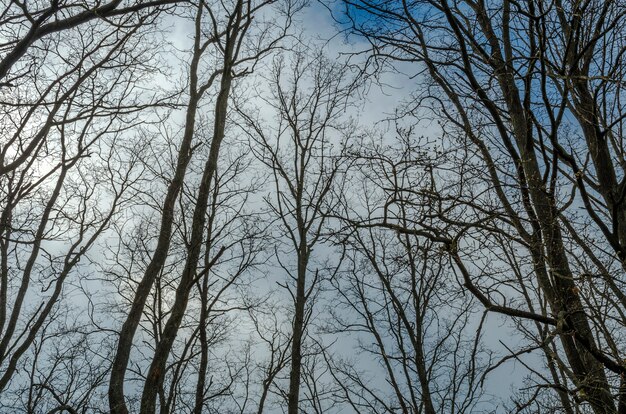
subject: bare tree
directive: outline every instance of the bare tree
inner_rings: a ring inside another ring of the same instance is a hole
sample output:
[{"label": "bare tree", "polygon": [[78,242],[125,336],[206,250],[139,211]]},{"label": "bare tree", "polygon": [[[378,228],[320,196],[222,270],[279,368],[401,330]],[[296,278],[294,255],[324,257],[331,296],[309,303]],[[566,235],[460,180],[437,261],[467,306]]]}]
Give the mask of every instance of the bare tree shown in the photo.
[{"label": "bare tree", "polygon": [[270,98],[263,99],[275,113],[276,123],[267,126],[244,114],[245,121],[244,128],[252,138],[252,147],[259,160],[269,168],[273,176],[274,196],[267,200],[275,220],[279,222],[279,240],[286,240],[286,244],[277,241],[276,256],[281,268],[289,275],[290,283],[285,285],[293,301],[293,314],[287,411],[291,414],[299,412],[301,379],[307,329],[312,312],[313,298],[328,270],[316,264],[313,249],[323,249],[323,239],[329,211],[333,210],[337,201],[333,191],[345,169],[346,140],[351,132],[351,127],[341,115],[349,103],[355,85],[347,66],[330,62],[321,52],[304,50],[281,56],[275,60],[269,80]]},{"label": "bare tree", "polygon": [[[169,317],[160,335],[144,385],[140,412],[154,412],[157,393],[163,382],[166,363],[186,310],[190,291],[193,286],[205,236],[206,212],[211,190],[211,183],[216,173],[220,148],[225,135],[228,103],[233,80],[250,73],[259,59],[273,49],[284,35],[290,24],[291,7],[287,7],[284,25],[273,23],[264,27],[253,23],[253,18],[273,2],[236,1],[229,4],[201,2],[195,6],[195,26],[193,54],[190,66],[189,98],[183,138],[178,152],[174,177],[168,187],[161,211],[161,222],[157,244],[152,252],[150,261],[136,290],[131,308],[121,330],[119,343],[112,369],[109,398],[112,412],[127,413],[123,389],[125,372],[129,360],[133,339],[152,288],[167,259],[170,246],[176,204],[183,186],[187,167],[194,152],[192,142],[196,132],[196,116],[203,96],[215,85],[217,92],[214,103],[213,131],[210,136],[210,146],[195,199],[190,237],[185,262]],[[200,80],[202,64],[214,54],[218,69],[211,71],[204,81]]]},{"label": "bare tree", "polygon": [[[432,220],[431,203],[435,200],[427,195],[437,186],[434,169],[445,164],[446,154],[431,154],[423,148],[433,142],[413,137],[413,130],[397,128],[391,140],[388,132],[379,140],[367,138],[354,146],[355,170],[350,176],[349,190],[344,196],[343,208],[336,211],[344,217],[345,229],[337,235],[337,242],[348,248],[348,259],[340,277],[333,280],[337,297],[329,311],[334,320],[331,330],[337,335],[349,333],[360,352],[359,358],[354,355],[329,357],[333,375],[341,391],[341,400],[357,411],[423,413],[471,412],[488,407],[481,399],[482,393],[480,379],[490,359],[480,348],[484,317],[476,317],[473,300],[456,282],[445,254],[436,242],[420,235],[383,228],[390,223],[397,223],[398,228],[413,228],[413,223],[421,223],[426,227]],[[371,366],[381,367],[370,374]]]},{"label": "bare tree", "polygon": [[[510,412],[626,413],[626,294],[626,169],[623,98],[626,3],[618,1],[342,0],[338,23],[366,46],[350,58],[328,59],[326,48],[291,36],[293,16],[307,4],[298,0],[168,0],[48,1],[4,1],[0,11],[0,411],[130,413],[285,412],[467,413],[491,409],[482,388],[494,372],[513,361],[524,385],[499,401]],[[354,104],[366,77],[402,69],[416,86],[377,141]],[[506,337],[487,329],[494,313],[515,333]],[[350,62],[366,57],[356,77]],[[498,346],[481,352],[484,337]],[[178,37],[164,28],[176,24]]]},{"label": "bare tree", "polygon": [[[139,116],[145,108],[167,104],[159,95],[147,96],[142,92],[142,80],[154,74],[155,59],[147,58],[154,27],[160,12],[158,8],[142,6],[112,12],[107,23],[97,21],[88,13],[70,24],[53,29],[66,16],[71,22],[78,10],[55,2],[48,8],[36,11],[36,4],[20,5],[15,2],[4,9],[2,30],[6,32],[5,54],[1,64],[5,83],[2,89],[1,117],[3,136],[0,147],[0,236],[0,391],[6,389],[18,371],[21,359],[33,349],[42,329],[53,335],[48,329],[64,296],[67,283],[76,277],[79,265],[109,226],[118,209],[128,202],[129,189],[136,176],[137,160],[117,145],[122,135],[148,122]],[[24,39],[14,37],[30,25],[30,30]]]},{"label": "bare tree", "polygon": [[[83,82],[91,78],[104,63],[89,65],[92,58],[98,60],[97,52],[115,45],[115,38],[121,39],[157,17],[165,6],[171,7],[181,0],[168,0],[141,2],[128,2],[120,0],[114,0],[107,3],[91,5],[87,2],[69,3],[59,1],[45,2],[41,1],[25,3],[12,1],[4,6],[0,19],[4,39],[0,47],[3,57],[0,61],[0,85],[4,90],[17,88],[23,91],[33,86],[36,77],[40,81],[35,88],[40,94],[27,100],[34,104],[21,121],[23,128],[26,121],[34,121],[42,108],[46,107],[49,112],[45,121],[40,122],[33,134],[13,134],[3,145],[0,154],[0,174],[4,175],[11,172],[34,157],[55,125],[55,117],[62,116],[65,102]],[[84,34],[77,43],[83,50],[64,41],[75,35],[84,29]],[[46,63],[54,66],[58,77],[45,75]],[[60,82],[74,82],[75,87],[59,91]],[[58,54],[76,55],[76,59],[65,59]],[[43,83],[40,78],[52,80]]]},{"label": "bare tree", "polygon": [[[538,341],[550,364],[561,363],[561,381],[550,380],[545,386],[555,390],[565,410],[571,405],[588,405],[595,413],[610,413],[624,410],[624,370],[621,337],[617,332],[623,328],[623,249],[622,245],[623,209],[623,145],[619,137],[623,120],[621,93],[624,4],[615,1],[561,2],[546,3],[538,1],[488,3],[483,1],[349,1],[344,2],[352,30],[372,41],[376,62],[414,62],[423,82],[415,103],[425,103],[442,122],[444,133],[463,145],[466,156],[478,160],[482,191],[479,197],[455,194],[468,213],[457,230],[447,233],[414,225],[404,230],[425,235],[445,245],[465,285],[489,310],[532,322],[540,333]],[[483,248],[497,255],[488,241],[493,234],[507,237],[508,253],[527,264],[521,274],[515,267],[492,288],[478,283],[479,273],[496,275],[495,269],[470,266],[467,259],[472,255],[468,238],[475,230],[483,234]],[[424,105],[412,105],[408,112],[418,117],[425,113]],[[507,300],[507,286],[516,289],[518,300]],[[559,337],[559,346],[552,346],[553,337]],[[466,218],[475,213],[474,221]]]}]

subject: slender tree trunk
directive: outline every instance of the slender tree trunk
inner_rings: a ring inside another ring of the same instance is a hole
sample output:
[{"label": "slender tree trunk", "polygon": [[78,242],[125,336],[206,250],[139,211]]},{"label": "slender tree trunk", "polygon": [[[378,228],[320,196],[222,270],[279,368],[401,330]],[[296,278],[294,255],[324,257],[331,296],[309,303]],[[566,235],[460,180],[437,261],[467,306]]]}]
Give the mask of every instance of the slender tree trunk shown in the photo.
[{"label": "slender tree trunk", "polygon": [[166,363],[186,310],[190,292],[196,272],[203,242],[203,236],[205,231],[206,213],[212,178],[216,173],[220,147],[224,137],[229,96],[231,88],[232,78],[231,66],[234,49],[238,37],[234,35],[227,42],[224,71],[222,75],[219,94],[215,106],[215,112],[214,131],[208,159],[205,166],[194,211],[189,254],[176,293],[170,316],[162,333],[161,339],[156,348],[152,363],[147,374],[141,401],[141,412],[146,414],[155,412],[155,408],[157,391],[163,383]]},{"label": "slender tree trunk", "polygon": [[204,394],[206,379],[206,375],[208,363],[208,348],[206,326],[207,328],[208,310],[208,292],[209,288],[208,283],[208,273],[203,277],[201,296],[201,305],[199,321],[201,354],[200,355],[200,364],[198,370],[198,377],[196,386],[194,414],[202,414],[202,410],[204,402]]},{"label": "slender tree trunk", "polygon": [[182,141],[177,157],[177,163],[174,176],[168,187],[162,210],[161,222],[157,244],[154,253],[138,286],[132,304],[125,321],[121,329],[116,352],[112,363],[109,387],[109,405],[112,414],[128,414],[123,389],[126,370],[130,356],[134,336],[143,314],[144,307],[154,283],[166,261],[170,245],[176,201],[182,187],[187,167],[191,157],[191,146],[195,129],[197,109],[201,96],[198,92],[198,68],[201,56],[200,41],[200,26],[202,7],[198,7],[196,19],[196,38],[194,48],[194,53],[190,67],[190,73],[189,100],[187,108],[184,133]]},{"label": "slender tree trunk", "polygon": [[293,325],[293,335],[291,357],[291,364],[289,378],[288,414],[297,414],[298,412],[302,361],[302,341],[304,333],[305,313],[305,303],[306,301],[305,292],[308,257],[306,242],[301,240],[301,246],[298,252],[298,261],[295,302],[295,311]]}]

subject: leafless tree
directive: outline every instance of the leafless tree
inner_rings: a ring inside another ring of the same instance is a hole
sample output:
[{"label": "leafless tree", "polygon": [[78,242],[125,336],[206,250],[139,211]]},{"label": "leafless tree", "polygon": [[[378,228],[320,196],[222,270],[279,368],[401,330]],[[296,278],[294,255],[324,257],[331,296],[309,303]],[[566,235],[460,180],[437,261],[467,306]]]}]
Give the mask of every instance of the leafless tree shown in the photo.
[{"label": "leafless tree", "polygon": [[[308,4],[303,0],[96,0],[3,1],[0,15],[0,411],[70,413],[286,412],[467,413],[494,409],[483,388],[506,364],[515,363],[521,387],[496,402],[510,412],[626,413],[626,295],[626,169],[623,95],[626,7],[624,1],[344,0],[325,3],[361,51],[331,59],[325,55],[329,47],[292,35],[294,15]],[[386,131],[372,125],[355,104],[365,80],[382,81],[388,69],[414,83],[413,93],[394,111]],[[490,330],[495,321],[506,321],[506,328]]]},{"label": "leafless tree", "polygon": [[[0,47],[3,56],[0,62],[0,79],[4,94],[14,94],[20,90],[20,98],[15,101],[6,100],[7,109],[15,110],[18,102],[22,110],[21,119],[16,119],[14,128],[21,132],[22,128],[29,130],[28,134],[7,130],[9,138],[3,145],[0,154],[0,174],[5,175],[20,167],[36,156],[51,130],[56,126],[65,109],[65,101],[72,96],[81,85],[93,78],[96,72],[107,66],[107,60],[119,57],[120,49],[138,29],[155,20],[164,7],[171,7],[181,0],[168,0],[141,2],[114,0],[107,3],[90,4],[86,2],[39,1],[26,3],[15,1],[5,2],[0,19],[3,35],[3,42]],[[45,107],[48,113],[44,116],[40,113]],[[74,86],[60,87],[61,83]],[[76,40],[75,44],[69,43],[69,39]]]},{"label": "leafless tree", "polygon": [[[467,213],[455,231],[447,234],[417,225],[404,229],[414,234],[421,233],[445,245],[466,288],[489,310],[534,323],[539,345],[549,364],[560,364],[561,380],[549,379],[544,388],[554,389],[564,411],[571,412],[570,407],[587,407],[599,414],[625,411],[623,345],[619,330],[623,329],[623,189],[623,147],[620,136],[624,117],[621,101],[624,4],[618,1],[552,2],[532,1],[517,2],[453,1],[349,1],[344,2],[352,31],[366,37],[374,47],[373,63],[414,62],[422,84],[407,113],[417,117],[434,116],[441,120],[445,135],[464,147],[460,150],[477,162],[481,194],[454,194]],[[498,281],[480,275],[496,275],[495,266],[473,266],[468,259],[473,255],[469,241],[475,231],[482,233],[483,248],[497,256],[498,247],[488,241],[492,237],[505,236],[508,254],[526,266],[510,268]],[[485,285],[478,280],[490,280],[497,285]],[[555,336],[560,340],[558,346],[552,346]],[[514,291],[516,298],[506,300]]]},{"label": "leafless tree", "polygon": [[244,113],[244,129],[250,135],[253,149],[259,160],[270,169],[273,179],[273,196],[267,199],[273,220],[279,223],[276,250],[276,260],[289,277],[289,283],[285,284],[293,301],[289,386],[287,393],[287,410],[290,414],[299,412],[303,361],[306,350],[307,327],[313,312],[313,299],[328,268],[316,262],[314,249],[324,249],[323,240],[328,219],[328,212],[333,210],[337,202],[333,192],[345,170],[346,160],[344,156],[347,139],[353,130],[342,114],[349,103],[355,84],[346,65],[335,64],[315,49],[297,50],[293,53],[282,55],[275,60],[268,81],[270,91],[260,91],[262,99],[275,114],[275,123],[265,124]]},{"label": "leafless tree", "polygon": [[480,379],[490,361],[488,353],[482,351],[481,337],[485,315],[481,318],[475,310],[475,303],[456,281],[445,254],[435,240],[397,229],[413,228],[415,222],[427,226],[433,219],[431,210],[434,199],[428,196],[437,184],[434,169],[445,164],[446,154],[426,151],[429,140],[414,138],[412,129],[397,129],[379,139],[365,138],[354,146],[354,172],[350,174],[349,190],[344,196],[343,208],[336,211],[344,217],[345,228],[335,238],[349,251],[341,276],[333,280],[337,297],[329,311],[334,320],[331,330],[338,336],[349,332],[359,352],[359,357],[340,355],[329,357],[333,375],[340,389],[341,400],[357,411],[379,412],[434,413],[486,411],[488,406],[482,399]]},{"label": "leafless tree", "polygon": [[[151,253],[151,258],[136,289],[130,310],[121,330],[117,350],[112,369],[109,397],[112,412],[128,413],[124,398],[124,378],[135,334],[156,279],[167,261],[171,241],[176,205],[184,185],[187,168],[194,152],[193,142],[197,129],[196,117],[203,97],[214,87],[216,91],[209,149],[194,200],[195,204],[184,266],[176,288],[175,299],[154,351],[154,355],[146,376],[141,404],[141,412],[154,412],[157,393],[163,383],[166,363],[187,308],[190,290],[194,284],[206,233],[207,216],[206,212],[211,192],[211,184],[217,170],[220,148],[225,135],[228,103],[233,81],[250,73],[260,58],[276,47],[290,25],[291,5],[287,5],[284,20],[278,23],[273,21],[264,26],[261,19],[253,25],[254,16],[259,16],[272,2],[237,1],[230,3],[210,3],[202,1],[195,5],[195,24],[186,117],[183,138],[179,147],[174,175],[168,186],[161,210],[161,223],[156,245]],[[216,63],[206,76],[202,72],[206,63]]]},{"label": "leafless tree", "polygon": [[40,349],[42,338],[58,337],[70,342],[75,339],[63,336],[62,323],[56,323],[60,332],[50,332],[68,283],[78,277],[79,262],[84,261],[119,209],[128,202],[129,189],[136,177],[137,159],[126,153],[124,147],[118,145],[123,135],[148,122],[139,115],[145,108],[165,105],[167,101],[157,95],[145,95],[142,91],[143,81],[154,74],[157,60],[149,57],[155,24],[162,10],[156,6],[169,2],[153,2],[149,4],[111,3],[102,9],[68,5],[58,2],[43,4],[11,2],[2,12],[3,56],[0,68],[4,82],[1,91],[1,118],[3,138],[0,142],[0,364],[0,392],[6,389],[20,369],[21,358]]}]

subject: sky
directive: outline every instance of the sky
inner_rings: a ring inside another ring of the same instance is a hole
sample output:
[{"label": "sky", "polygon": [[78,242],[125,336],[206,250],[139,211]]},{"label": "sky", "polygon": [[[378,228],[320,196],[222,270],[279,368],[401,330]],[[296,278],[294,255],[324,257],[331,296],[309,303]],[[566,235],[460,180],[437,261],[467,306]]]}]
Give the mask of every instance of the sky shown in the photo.
[{"label": "sky", "polygon": [[[386,120],[394,114],[394,110],[411,98],[411,93],[420,80],[410,76],[417,71],[409,65],[399,66],[399,71],[382,74],[379,80],[382,86],[374,82],[370,83],[363,93],[362,97],[350,111],[349,115],[353,117],[365,128],[377,128],[392,135],[388,130],[390,125]],[[357,51],[365,50],[368,45],[362,40],[355,38],[346,39],[338,30],[327,9],[315,1],[297,18],[296,25],[302,30],[304,39],[315,39],[316,42],[325,43],[325,50],[328,58],[338,58]],[[506,363],[491,374],[486,383],[486,392],[497,397],[510,394],[510,389],[519,386],[524,370],[518,363]],[[487,320],[484,339],[485,348],[503,350],[500,341],[515,349],[516,338],[510,325],[496,315],[491,315]],[[191,27],[172,25],[172,32],[168,39],[176,47],[184,49],[190,45],[189,35]],[[437,137],[440,132],[435,125],[422,123],[419,134]],[[351,340],[338,342],[337,352],[349,355],[353,352]],[[267,273],[277,281],[284,277],[277,266]],[[101,269],[85,264],[82,270],[87,273],[98,273]],[[374,373],[381,367],[371,360],[370,365],[362,367]],[[323,246],[315,253],[321,257],[329,256],[330,252]],[[97,295],[99,291],[98,283],[87,286],[92,294]],[[175,119],[178,123],[182,122],[182,117],[178,113]],[[181,62],[170,62],[174,68]],[[95,250],[92,254],[97,256],[99,252]],[[523,357],[532,360],[532,355]],[[266,285],[266,279],[259,282]],[[73,305],[81,305],[78,301]],[[258,109],[263,112],[263,108]]]},{"label": "sky", "polygon": [[[420,70],[410,64],[398,64],[397,71],[384,73],[380,79],[380,84],[371,84],[355,112],[355,116],[359,118],[362,124],[374,126],[385,130],[391,125],[386,121],[394,114],[394,110],[411,100],[411,95],[417,86],[420,80],[412,75]],[[314,38],[328,39],[327,50],[328,56],[338,56],[368,49],[368,43],[353,36],[347,37],[338,31],[338,25],[332,18],[327,8],[314,1],[305,11],[300,19],[303,24],[303,29],[307,36]],[[508,353],[505,347],[516,350],[522,341],[508,319],[496,314],[490,314],[485,323],[483,340],[485,349],[493,350],[503,356]],[[485,393],[493,396],[497,400],[504,396],[511,395],[511,391],[521,389],[526,370],[518,361],[513,360],[502,365],[490,373],[485,382]],[[422,123],[416,134],[437,137],[440,133],[439,128],[433,123]],[[544,365],[541,356],[534,354],[527,354],[521,357],[521,361],[535,367]],[[381,368],[373,363],[370,369],[374,372]],[[499,404],[497,412],[505,412],[503,406]],[[494,407],[487,402],[485,409]],[[350,354],[350,349],[345,349],[346,354]],[[343,347],[349,348],[350,344],[344,344]]]}]

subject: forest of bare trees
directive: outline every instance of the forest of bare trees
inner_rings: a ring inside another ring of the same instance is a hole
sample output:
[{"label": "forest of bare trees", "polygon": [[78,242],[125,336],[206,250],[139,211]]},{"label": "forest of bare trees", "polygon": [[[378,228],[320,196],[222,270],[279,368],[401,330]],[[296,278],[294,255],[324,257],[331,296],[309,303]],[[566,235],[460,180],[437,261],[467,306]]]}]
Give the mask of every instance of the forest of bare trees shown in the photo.
[{"label": "forest of bare trees", "polygon": [[3,0],[0,9],[0,413],[194,413],[368,413],[439,414],[500,413],[626,414],[626,95],[626,0]]}]

